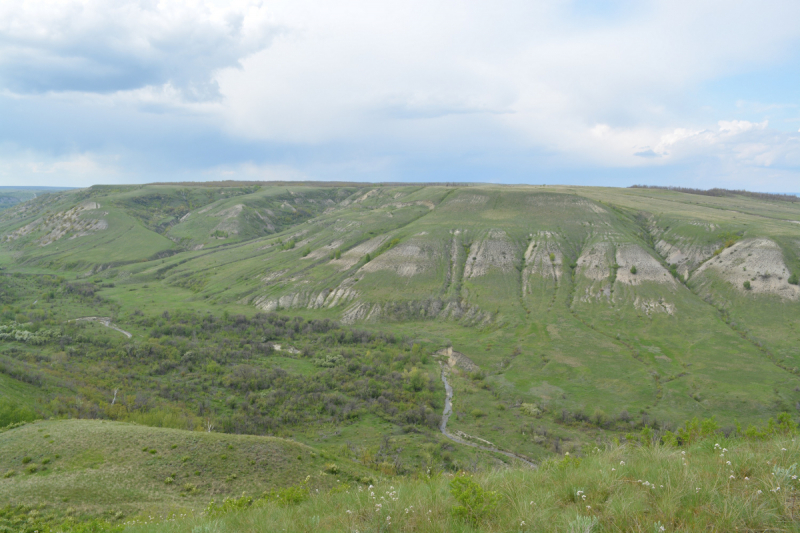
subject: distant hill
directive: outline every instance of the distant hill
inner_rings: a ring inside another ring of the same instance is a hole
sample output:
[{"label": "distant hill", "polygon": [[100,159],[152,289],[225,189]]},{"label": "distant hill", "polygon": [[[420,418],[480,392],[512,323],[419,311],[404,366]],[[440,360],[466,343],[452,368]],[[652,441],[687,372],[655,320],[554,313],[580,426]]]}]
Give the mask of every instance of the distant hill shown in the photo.
[{"label": "distant hill", "polygon": [[69,190],[69,188],[47,187],[41,187],[31,186],[27,187],[5,186],[0,186],[0,211],[29,200],[34,199],[40,195],[60,191]]},{"label": "distant hill", "polygon": [[[197,416],[219,416],[229,430],[289,435],[315,446],[343,450],[352,458],[370,447],[391,458],[408,473],[432,463],[444,468],[469,467],[474,457],[435,433],[444,397],[440,363],[448,367],[456,393],[449,428],[533,458],[582,449],[583,444],[647,426],[659,431],[696,416],[715,417],[726,427],[788,412],[795,416],[800,405],[800,201],[731,191],[712,195],[670,189],[484,185],[264,184],[238,183],[99,186],[44,195],[0,212],[0,289],[5,340],[0,341],[1,385],[34,410],[105,417],[116,383],[126,383],[131,409],[138,409],[133,386],[147,387],[153,404]],[[326,430],[301,424],[294,415],[307,398]],[[80,330],[69,319],[104,316],[132,338],[96,322]]]}]

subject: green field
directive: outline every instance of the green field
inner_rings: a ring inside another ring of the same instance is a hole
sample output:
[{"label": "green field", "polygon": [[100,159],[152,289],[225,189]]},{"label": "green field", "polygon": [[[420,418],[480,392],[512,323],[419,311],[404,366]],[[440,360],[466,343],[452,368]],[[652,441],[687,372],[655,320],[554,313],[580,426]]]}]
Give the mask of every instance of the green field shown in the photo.
[{"label": "green field", "polygon": [[[800,396],[800,201],[734,194],[711,196],[656,189],[523,186],[392,186],[325,184],[235,184],[108,186],[46,194],[0,211],[0,340],[0,412],[11,418],[95,419],[187,430],[198,436],[210,422],[217,433],[283,437],[382,476],[412,476],[428,470],[452,472],[502,468],[513,463],[506,456],[453,443],[437,430],[446,397],[439,375],[445,366],[455,391],[448,427],[538,462],[568,453],[582,455],[591,446],[647,431],[659,435],[694,417],[715,417],[725,432],[787,412],[796,419]],[[85,317],[104,317],[131,337],[97,322],[73,321]],[[111,504],[86,510],[95,516]]]}]

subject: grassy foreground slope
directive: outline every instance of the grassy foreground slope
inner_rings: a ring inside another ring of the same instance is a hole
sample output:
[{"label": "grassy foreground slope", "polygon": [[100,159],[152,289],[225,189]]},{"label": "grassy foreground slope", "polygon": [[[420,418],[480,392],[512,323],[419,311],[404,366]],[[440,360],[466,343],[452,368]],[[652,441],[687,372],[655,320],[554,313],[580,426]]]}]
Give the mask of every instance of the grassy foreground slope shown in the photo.
[{"label": "grassy foreground slope", "polygon": [[800,452],[797,440],[787,436],[755,442],[714,436],[686,447],[613,445],[588,451],[581,459],[568,456],[542,464],[538,470],[508,469],[473,475],[434,475],[413,480],[387,480],[369,488],[350,487],[350,491],[321,494],[295,506],[243,498],[229,503],[228,511],[174,522],[133,526],[127,531],[143,533],[301,531],[347,532],[360,531],[458,532],[558,531],[588,533],[621,531],[660,532],[800,531],[797,468]]},{"label": "grassy foreground slope", "polygon": [[[22,505],[53,514],[113,517],[166,516],[173,513],[180,514],[202,509],[210,501],[240,495],[245,491],[254,494],[303,484],[307,476],[312,476],[306,485],[310,490],[331,488],[339,478],[342,482],[362,479],[368,473],[363,467],[341,460],[337,461],[324,453],[294,441],[278,438],[186,431],[107,421],[74,420],[35,422],[0,433],[0,501],[12,507]],[[337,477],[324,473],[334,462],[337,466]]]}]

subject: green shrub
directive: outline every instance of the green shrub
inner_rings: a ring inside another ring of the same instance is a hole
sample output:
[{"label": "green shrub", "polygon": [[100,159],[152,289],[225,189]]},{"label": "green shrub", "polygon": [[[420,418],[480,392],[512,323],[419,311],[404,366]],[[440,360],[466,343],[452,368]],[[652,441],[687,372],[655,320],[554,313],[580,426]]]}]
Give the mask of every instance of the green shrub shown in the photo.
[{"label": "green shrub", "polygon": [[592,516],[587,516],[577,515],[576,518],[569,523],[568,528],[569,533],[592,533],[596,528],[598,521],[596,517]]},{"label": "green shrub", "polygon": [[631,267],[630,272],[635,275],[637,273],[637,269],[635,265]]},{"label": "green shrub", "polygon": [[494,517],[500,500],[498,493],[494,491],[487,491],[470,477],[466,475],[459,475],[450,481],[450,492],[459,504],[452,508],[453,515],[475,525],[481,524]]},{"label": "green shrub", "polygon": [[800,280],[798,279],[798,275],[797,273],[793,273],[788,279],[788,283],[795,285],[796,285],[800,284]]},{"label": "green shrub", "polygon": [[750,281],[746,281],[748,280],[744,281],[743,285],[746,290],[751,290],[751,285]]},{"label": "green shrub", "polygon": [[23,422],[30,422],[36,419],[36,414],[32,409],[22,406],[8,398],[2,398],[0,401],[0,428]]}]

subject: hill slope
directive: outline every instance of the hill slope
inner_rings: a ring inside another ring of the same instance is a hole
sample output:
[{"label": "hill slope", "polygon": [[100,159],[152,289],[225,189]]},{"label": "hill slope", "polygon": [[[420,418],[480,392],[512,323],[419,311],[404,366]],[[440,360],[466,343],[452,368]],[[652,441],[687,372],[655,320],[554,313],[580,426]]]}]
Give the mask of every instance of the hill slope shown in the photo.
[{"label": "hill slope", "polygon": [[[84,420],[38,421],[0,434],[0,470],[5,476],[0,485],[0,499],[10,505],[45,506],[51,511],[77,513],[89,516],[142,515],[164,516],[202,508],[210,501],[240,495],[244,491],[255,494],[303,483],[307,476],[312,476],[309,488],[328,488],[336,483],[334,477],[321,474],[333,459],[325,454],[297,442],[277,438],[185,431],[121,423]],[[366,475],[364,468],[339,460],[339,478],[345,480]]]},{"label": "hill slope", "polygon": [[[663,428],[693,416],[716,416],[726,426],[797,410],[800,400],[800,286],[800,203],[739,195],[715,197],[664,190],[512,186],[438,186],[183,184],[93,188],[47,195],[0,213],[0,266],[5,267],[4,283],[25,285],[3,309],[4,324],[31,322],[28,329],[64,327],[40,348],[3,340],[0,355],[7,371],[46,385],[3,388],[24,391],[23,403],[44,411],[54,402],[82,394],[84,408],[60,406],[64,413],[106,413],[115,386],[124,379],[145,387],[165,405],[197,418],[212,413],[236,428],[291,434],[316,445],[320,436],[278,412],[291,403],[281,399],[320,381],[315,407],[338,427],[325,446],[347,446],[363,428],[373,446],[403,430],[402,441],[437,446],[431,417],[441,412],[444,389],[436,379],[438,362],[421,357],[451,346],[461,356],[441,359],[453,364],[454,415],[447,426],[533,457],[580,448],[581,443],[644,426]],[[101,312],[134,337],[113,339],[94,329],[74,332],[63,321]],[[331,318],[350,328],[308,339],[305,329]],[[426,459],[455,467],[439,448]],[[410,385],[413,372],[425,373],[421,390]],[[266,372],[285,372],[288,377],[259,379]],[[376,334],[359,346],[364,328]],[[274,317],[299,314],[304,320]],[[285,346],[278,358],[272,345]]]}]

